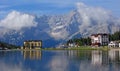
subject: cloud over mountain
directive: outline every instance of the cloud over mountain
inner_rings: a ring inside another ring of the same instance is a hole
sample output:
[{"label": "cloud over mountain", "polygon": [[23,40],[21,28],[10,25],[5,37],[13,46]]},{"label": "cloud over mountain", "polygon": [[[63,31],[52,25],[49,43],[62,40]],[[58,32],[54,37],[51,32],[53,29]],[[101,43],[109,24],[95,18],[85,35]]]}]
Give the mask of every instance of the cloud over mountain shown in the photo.
[{"label": "cloud over mountain", "polygon": [[[98,7],[94,7],[88,6],[83,3],[78,3],[76,4],[77,6],[77,10],[79,13],[81,17],[81,25],[79,25],[80,30],[81,32],[85,32],[86,31],[86,29],[82,29],[84,28],[88,28],[87,29],[87,31],[93,32],[94,33],[92,29],[95,28],[93,29],[99,30],[97,32],[101,33],[101,32],[105,33],[109,33],[111,31],[107,29],[109,26],[113,27],[120,24],[119,19],[120,21],[120,18],[117,18],[113,16],[111,12],[102,8]],[[111,26],[112,25],[114,26]],[[111,29],[112,31],[112,28]]]},{"label": "cloud over mountain", "polygon": [[81,16],[81,21],[84,26],[88,26],[92,24],[93,22],[91,21],[96,21],[96,24],[106,24],[108,20],[110,20],[112,15],[111,14],[110,12],[104,9],[97,7],[92,7],[88,6],[83,3],[80,3],[80,2],[76,4],[77,6],[77,10]]},{"label": "cloud over mountain", "polygon": [[9,13],[5,18],[0,21],[0,27],[3,28],[11,30],[16,30],[17,31],[23,29],[21,28],[25,28],[36,27],[37,26],[37,22],[35,22],[35,17],[31,15],[27,14],[25,14],[15,11],[13,11]]},{"label": "cloud over mountain", "polygon": [[120,26],[120,21],[119,21],[120,19],[113,16],[111,12],[102,8],[98,7],[93,7],[85,5],[84,3],[79,2],[77,3],[76,4],[77,9],[73,11],[68,14],[59,16],[52,16],[49,21],[48,23],[50,24],[51,27],[52,25],[51,29],[51,33],[50,31],[51,36],[55,38],[56,39],[64,39],[71,38],[78,34],[84,35],[84,36],[88,35],[87,36],[93,33],[112,33],[120,29],[119,28],[118,26]]}]

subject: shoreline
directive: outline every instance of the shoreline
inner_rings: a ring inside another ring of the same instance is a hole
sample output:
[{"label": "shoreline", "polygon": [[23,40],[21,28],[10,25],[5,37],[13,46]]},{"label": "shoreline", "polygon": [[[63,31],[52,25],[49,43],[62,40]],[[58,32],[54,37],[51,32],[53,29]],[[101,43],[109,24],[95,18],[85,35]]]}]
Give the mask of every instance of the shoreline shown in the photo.
[{"label": "shoreline", "polygon": [[88,46],[90,47],[86,46],[81,46],[83,47],[78,47],[64,48],[49,48],[35,49],[12,49],[0,50],[1,51],[29,51],[42,50],[99,50],[106,51],[115,49],[116,50],[120,50],[120,48],[110,48],[106,46],[104,47],[92,47]]},{"label": "shoreline", "polygon": [[15,51],[19,50],[23,51],[34,50],[32,51],[37,50],[110,50],[110,48],[106,47],[96,47],[92,48],[94,47],[83,46],[81,47],[77,47],[65,48],[47,48],[35,49],[13,49],[1,50],[0,51],[11,51],[11,50]]}]

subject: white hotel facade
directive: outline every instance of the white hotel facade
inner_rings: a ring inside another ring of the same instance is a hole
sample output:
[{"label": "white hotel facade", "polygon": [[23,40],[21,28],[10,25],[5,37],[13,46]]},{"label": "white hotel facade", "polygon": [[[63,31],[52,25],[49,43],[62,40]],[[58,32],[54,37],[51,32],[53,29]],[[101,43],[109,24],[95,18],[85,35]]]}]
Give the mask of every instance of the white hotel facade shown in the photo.
[{"label": "white hotel facade", "polygon": [[109,41],[109,35],[107,34],[92,34],[91,37],[91,45],[94,46],[103,46],[108,45]]}]

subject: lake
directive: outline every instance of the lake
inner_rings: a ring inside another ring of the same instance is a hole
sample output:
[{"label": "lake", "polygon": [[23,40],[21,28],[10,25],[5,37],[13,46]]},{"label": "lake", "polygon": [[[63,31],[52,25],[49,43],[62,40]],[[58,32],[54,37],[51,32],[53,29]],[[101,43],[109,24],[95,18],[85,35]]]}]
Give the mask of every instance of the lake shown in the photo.
[{"label": "lake", "polygon": [[31,51],[0,51],[0,71],[120,71],[120,51],[118,50],[103,51],[95,50],[55,50],[51,51],[45,50],[42,51],[38,50],[33,50]]}]

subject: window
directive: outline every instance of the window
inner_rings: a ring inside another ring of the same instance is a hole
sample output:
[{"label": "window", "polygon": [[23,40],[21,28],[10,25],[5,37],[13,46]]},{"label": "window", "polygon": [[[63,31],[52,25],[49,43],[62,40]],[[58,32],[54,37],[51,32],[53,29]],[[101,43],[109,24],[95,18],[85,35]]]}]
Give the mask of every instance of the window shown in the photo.
[{"label": "window", "polygon": [[35,46],[37,46],[37,43],[35,41]]},{"label": "window", "polygon": [[40,43],[39,41],[38,46],[41,46],[41,42]]}]

